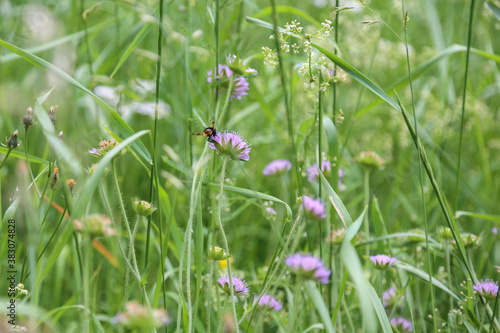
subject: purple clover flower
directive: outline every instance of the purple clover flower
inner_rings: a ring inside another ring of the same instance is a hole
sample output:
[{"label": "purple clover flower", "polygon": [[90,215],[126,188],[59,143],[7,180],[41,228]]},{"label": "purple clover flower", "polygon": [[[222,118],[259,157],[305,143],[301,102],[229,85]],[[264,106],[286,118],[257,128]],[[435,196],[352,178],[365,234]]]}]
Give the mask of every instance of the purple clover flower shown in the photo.
[{"label": "purple clover flower", "polygon": [[402,333],[406,333],[413,332],[413,326],[411,322],[407,319],[403,317],[395,317],[390,320],[391,325],[400,332]]},{"label": "purple clover flower", "polygon": [[394,264],[397,260],[396,258],[385,255],[377,255],[373,256],[369,256],[372,263],[375,268],[380,270],[384,270],[388,268]]},{"label": "purple clover flower", "polygon": [[305,212],[306,217],[311,220],[320,220],[326,217],[324,204],[318,199],[313,199],[309,197],[305,196],[302,196],[302,206]]},{"label": "purple clover flower", "polygon": [[267,164],[262,173],[267,176],[274,175],[280,175],[285,173],[291,169],[292,165],[290,161],[288,160],[283,159],[279,159],[273,161],[268,164]]},{"label": "purple clover flower", "polygon": [[229,160],[234,159],[238,159],[244,161],[249,161],[249,154],[251,149],[249,144],[237,133],[233,132],[217,132],[217,136],[212,136],[212,141],[209,146],[212,149],[216,150],[219,155],[225,155],[229,156]]},{"label": "purple clover flower", "polygon": [[[247,294],[249,290],[248,286],[247,286],[246,282],[239,277],[234,276],[233,275],[232,280],[234,295],[237,296],[243,296]],[[227,277],[222,277],[218,279],[218,285],[226,294],[230,295],[231,293],[229,276],[225,276]]]},{"label": "purple clover flower", "polygon": [[481,280],[480,282],[474,285],[473,284],[473,289],[482,296],[486,298],[493,299],[495,299],[497,295],[499,290],[498,283],[492,280],[487,280],[485,281]]},{"label": "purple clover flower", "polygon": [[[262,308],[267,307],[276,311],[280,311],[282,308],[282,304],[273,297],[267,294],[264,294],[259,301],[258,306]],[[259,298],[256,294],[254,297],[254,302]]]},{"label": "purple clover flower", "polygon": [[329,278],[331,274],[331,271],[326,269],[322,260],[313,256],[309,254],[305,255],[301,255],[299,252],[286,258],[285,262],[290,268],[292,272],[303,277],[307,279],[311,279],[317,282],[324,284],[328,284]]}]

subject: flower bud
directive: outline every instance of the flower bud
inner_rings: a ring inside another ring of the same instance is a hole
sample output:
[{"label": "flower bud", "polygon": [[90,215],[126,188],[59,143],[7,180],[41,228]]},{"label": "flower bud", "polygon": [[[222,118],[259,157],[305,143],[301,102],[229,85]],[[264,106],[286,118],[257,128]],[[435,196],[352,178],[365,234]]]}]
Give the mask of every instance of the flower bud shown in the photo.
[{"label": "flower bud", "polygon": [[216,246],[214,247],[210,246],[209,249],[208,254],[209,258],[213,261],[218,261],[227,259],[229,257],[222,248]]},{"label": "flower bud", "polygon": [[152,204],[146,201],[137,199],[134,199],[133,204],[133,208],[136,213],[141,216],[146,216],[144,217],[151,215],[156,209]]},{"label": "flower bud", "polygon": [[30,126],[34,124],[34,122],[33,109],[30,107],[28,107],[26,115],[21,118],[21,122],[24,124],[26,131],[29,127]]}]

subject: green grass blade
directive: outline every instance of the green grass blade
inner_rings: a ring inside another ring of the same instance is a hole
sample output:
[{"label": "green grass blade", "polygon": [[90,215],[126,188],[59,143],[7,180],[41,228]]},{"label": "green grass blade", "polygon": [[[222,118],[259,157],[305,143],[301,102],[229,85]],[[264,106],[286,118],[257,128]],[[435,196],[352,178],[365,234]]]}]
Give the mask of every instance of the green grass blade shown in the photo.
[{"label": "green grass blade", "polygon": [[373,286],[369,285],[369,297],[382,328],[383,332],[390,333],[394,332],[393,331],[391,325],[387,316],[387,314],[383,305]]},{"label": "green grass blade", "polygon": [[[428,282],[429,282],[429,274],[426,272],[406,263],[398,261],[399,262],[396,262],[394,266],[405,271],[414,275]],[[461,301],[461,299],[454,293],[443,283],[438,280],[434,277],[432,279],[432,284],[455,298],[456,300]]]},{"label": "green grass blade", "polygon": [[[60,78],[88,94],[99,104],[108,120],[116,126],[122,137],[129,137],[135,133],[129,125],[122,119],[120,115],[101,99],[61,69],[46,61],[24,50],[1,39],[0,40],[0,45],[4,47],[12,52],[17,54],[28,62],[46,71],[51,72]],[[151,156],[141,141],[140,140],[131,144],[148,163],[151,162]]]},{"label": "green grass blade", "polygon": [[305,281],[305,286],[308,294],[318,313],[323,323],[326,332],[334,333],[334,331],[330,316],[321,294],[318,289],[314,281]]},{"label": "green grass blade", "polygon": [[337,212],[343,223],[345,227],[352,225],[352,219],[342,201],[328,182],[321,171],[319,173],[321,185],[325,190],[329,200],[332,204]]},{"label": "green grass blade", "polygon": [[143,26],[122,56],[110,76],[112,79],[114,76],[132,53],[138,46],[141,41],[146,37],[150,30],[152,26],[152,24],[148,22]]},{"label": "green grass blade", "polygon": [[[281,200],[273,196],[269,195],[259,192],[243,188],[231,186],[224,186],[224,192],[241,195],[241,196],[249,198],[253,198],[267,201],[271,201],[283,204],[286,209],[286,221],[290,221],[292,217],[292,211],[288,204]],[[219,189],[219,184],[208,182],[203,184],[205,188],[206,187],[212,189]]]},{"label": "green grass blade", "polygon": [[[49,163],[50,162],[42,158],[29,154],[29,159],[30,163],[34,163],[38,164],[45,165]],[[12,157],[25,160],[26,159],[25,152],[22,150],[21,150],[16,149],[12,150],[9,157]],[[8,148],[0,146],[0,154],[7,154]]]},{"label": "green grass blade", "polygon": [[456,211],[455,214],[455,218],[457,219],[463,216],[467,216],[480,219],[491,221],[495,222],[500,223],[500,216],[487,214],[478,213],[463,211]]}]

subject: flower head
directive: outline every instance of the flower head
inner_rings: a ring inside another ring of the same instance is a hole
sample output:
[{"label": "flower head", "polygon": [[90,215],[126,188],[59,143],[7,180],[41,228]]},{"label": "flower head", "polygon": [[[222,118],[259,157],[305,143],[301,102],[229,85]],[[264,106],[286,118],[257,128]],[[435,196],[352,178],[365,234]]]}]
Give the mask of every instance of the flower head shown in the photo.
[{"label": "flower head", "polygon": [[359,163],[367,169],[371,171],[374,171],[380,169],[386,162],[386,161],[373,151],[369,150],[370,151],[364,151],[360,152],[358,156],[354,160]]},{"label": "flower head", "polygon": [[[462,233],[461,236],[464,244],[464,248],[472,248],[478,246],[480,246],[479,245],[481,241],[481,237],[479,237],[473,234],[469,233]],[[451,240],[452,245],[456,248],[458,248],[457,244],[456,244],[455,240]]]},{"label": "flower head", "polygon": [[437,231],[440,238],[441,238],[444,240],[449,240],[453,239],[453,234],[450,228],[446,227],[442,227],[437,229],[439,230]]},{"label": "flower head", "polygon": [[482,280],[478,283],[473,285],[473,289],[482,296],[486,298],[492,299],[496,298],[497,295],[499,290],[498,283],[491,280],[482,281],[484,280]]},{"label": "flower head", "polygon": [[53,171],[53,173],[51,181],[49,184],[49,186],[51,189],[55,189],[57,185],[59,169],[58,167],[55,167]]},{"label": "flower head", "polygon": [[332,271],[326,269],[323,262],[320,259],[308,254],[304,255],[297,253],[286,258],[285,262],[290,268],[292,272],[305,278],[310,279],[323,284],[327,284]]},{"label": "flower head", "polygon": [[66,182],[69,188],[71,194],[73,191],[74,187],[76,184],[76,182],[72,179],[68,179]]},{"label": "flower head", "polygon": [[30,126],[34,124],[34,122],[33,109],[30,107],[28,107],[26,115],[21,118],[21,122],[24,124],[26,131],[29,127]]},{"label": "flower head", "polygon": [[51,106],[49,110],[49,117],[53,125],[55,125],[56,122],[55,113],[58,108],[57,104],[56,106]]},{"label": "flower head", "polygon": [[217,136],[212,136],[212,141],[209,146],[212,149],[216,150],[219,155],[224,155],[228,156],[230,160],[233,159],[238,159],[244,161],[248,161],[251,148],[249,144],[238,133],[232,132],[217,132]]},{"label": "flower head", "polygon": [[273,161],[268,164],[267,164],[262,173],[267,176],[272,175],[279,175],[283,174],[287,172],[291,169],[292,165],[290,161],[288,160],[283,159],[279,159]]},{"label": "flower head", "polygon": [[[237,296],[243,296],[247,294],[249,290],[248,286],[247,286],[246,282],[239,277],[234,276],[233,275],[232,280],[234,295]],[[218,279],[218,285],[221,289],[222,290],[229,295],[231,294],[230,284],[230,280],[228,275],[227,277],[222,277]]]},{"label": "flower head", "polygon": [[114,228],[110,227],[112,224],[111,220],[104,214],[94,214],[86,217],[81,221],[75,220],[73,221],[75,230],[79,231],[83,233],[88,233],[92,237],[111,236],[116,235],[116,231]]},{"label": "flower head", "polygon": [[125,304],[126,311],[122,313],[118,313],[113,319],[114,322],[133,330],[144,331],[149,331],[163,326],[169,323],[170,319],[164,309],[156,309],[150,310],[142,306],[136,301],[130,301]]},{"label": "flower head", "polygon": [[236,74],[241,75],[257,75],[257,71],[256,70],[249,67],[247,66],[249,65],[244,64],[243,60],[236,55],[230,55],[227,57],[227,61],[228,67],[229,69]]},{"label": "flower head", "polygon": [[148,216],[152,214],[156,209],[152,204],[146,201],[137,199],[134,199],[133,204],[133,208],[136,213],[140,216]]},{"label": "flower head", "polygon": [[11,136],[12,137],[6,138],[6,144],[1,143],[1,144],[9,149],[14,149],[18,147],[20,143],[18,139],[18,130],[15,130]]},{"label": "flower head", "polygon": [[[119,143],[115,140],[104,140],[99,142],[99,147],[97,148],[93,148],[87,152],[96,157],[102,157],[116,146]],[[122,153],[117,156],[123,155],[126,151],[124,147],[121,152]]]},{"label": "flower head", "polygon": [[[319,174],[318,165],[319,164],[315,163],[311,167],[306,169],[306,171],[308,175],[308,181],[311,182],[318,182],[319,178]],[[331,172],[331,165],[330,161],[324,159],[321,163],[321,172],[327,175]]]},{"label": "flower head", "polygon": [[397,288],[393,286],[383,292],[382,299],[384,308],[385,308],[388,313],[392,311],[393,308],[402,306],[404,305],[403,300],[404,302],[404,295],[399,296]]},{"label": "flower head", "polygon": [[[258,305],[258,306],[262,308],[267,307],[276,311],[281,311],[282,307],[281,303],[279,302],[273,297],[267,294],[264,294],[260,299]],[[254,302],[259,298],[256,294],[254,297]]]},{"label": "flower head", "polygon": [[311,220],[318,220],[322,219],[326,217],[324,204],[318,199],[313,199],[311,198],[306,196],[302,196],[302,206],[305,212],[307,218]]},{"label": "flower head", "polygon": [[210,259],[216,261],[225,260],[229,257],[228,256],[224,250],[221,247],[215,246],[216,247],[210,246],[209,247],[208,255]]},{"label": "flower head", "polygon": [[372,263],[375,268],[380,270],[384,270],[388,268],[394,264],[397,260],[396,258],[385,255],[377,255],[373,256],[369,256]]},{"label": "flower head", "polygon": [[[219,64],[218,72],[214,77],[212,69],[207,72],[207,82],[211,83],[215,83],[219,88],[227,90],[229,89],[229,80],[234,74],[232,70],[226,65]],[[230,99],[232,100],[233,98],[240,99],[243,95],[248,95],[249,85],[248,81],[242,76],[238,76],[233,79],[233,86],[231,90],[231,94]]]},{"label": "flower head", "polygon": [[407,319],[403,317],[395,317],[390,320],[391,325],[398,331],[402,333],[406,333],[413,332],[413,326],[411,322]]}]

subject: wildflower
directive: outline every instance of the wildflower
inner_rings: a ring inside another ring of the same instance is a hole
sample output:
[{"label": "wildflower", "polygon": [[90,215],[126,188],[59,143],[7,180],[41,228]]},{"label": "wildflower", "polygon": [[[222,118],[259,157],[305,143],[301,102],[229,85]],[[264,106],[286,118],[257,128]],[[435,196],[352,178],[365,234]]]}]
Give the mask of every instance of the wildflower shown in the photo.
[{"label": "wildflower", "polygon": [[[327,238],[327,242],[333,244],[338,245],[342,244],[344,238],[346,233],[346,228],[338,228],[340,229],[332,230],[331,231],[331,235]],[[356,234],[356,241],[360,241],[362,239],[361,238],[360,234]]]},{"label": "wildflower", "polygon": [[[235,296],[243,296],[247,294],[249,290],[248,286],[247,286],[246,282],[239,277],[233,276],[232,279],[233,291]],[[222,277],[218,279],[218,285],[226,294],[230,295],[231,293],[229,276],[225,277]]]},{"label": "wildflower", "polygon": [[122,313],[118,313],[113,319],[113,322],[120,324],[132,330],[143,331],[149,331],[163,326],[169,323],[170,319],[164,309],[156,309],[150,310],[142,306],[136,301],[128,301],[125,306],[126,310]]},{"label": "wildflower", "polygon": [[490,280],[486,280],[486,281],[481,280],[479,283],[473,285],[473,289],[482,296],[489,299],[495,299],[497,295],[499,290],[498,283],[494,281]]},{"label": "wildflower", "polygon": [[305,212],[306,217],[310,220],[318,220],[322,219],[326,217],[325,210],[325,206],[321,202],[319,199],[313,199],[309,197],[305,196],[302,196],[302,206]]},{"label": "wildflower", "polygon": [[391,325],[395,328],[398,332],[405,333],[413,332],[413,326],[411,322],[407,319],[403,317],[395,317],[390,320]]},{"label": "wildflower", "polygon": [[268,164],[267,164],[262,173],[267,176],[272,175],[281,175],[287,172],[291,169],[292,165],[290,161],[282,159],[278,159],[273,161]]},{"label": "wildflower", "polygon": [[[219,64],[217,76],[216,74],[214,77],[212,69],[207,72],[207,82],[211,83],[213,82],[221,88],[225,89],[229,89],[229,80],[234,74],[232,70],[228,66]],[[234,77],[233,84],[230,99],[232,100],[233,98],[240,99],[243,95],[248,95],[249,85],[248,81],[242,76]]]},{"label": "wildflower", "polygon": [[438,232],[439,237],[443,239],[444,240],[449,240],[453,239],[453,234],[450,228],[446,227],[441,227],[443,228],[439,228],[437,232]]},{"label": "wildflower", "polygon": [[380,270],[384,270],[388,268],[394,264],[397,260],[396,258],[385,255],[377,255],[373,256],[369,256],[372,263],[375,268]]},{"label": "wildflower", "polygon": [[55,114],[55,112],[58,108],[57,104],[56,106],[51,106],[49,110],[49,117],[53,125],[55,125],[56,121]]},{"label": "wildflower", "polygon": [[[465,248],[471,248],[479,246],[481,239],[481,238],[473,234],[469,233],[463,233],[461,235],[464,245]],[[456,248],[458,248],[458,247],[455,240],[451,240],[452,245]]]},{"label": "wildflower", "polygon": [[382,167],[386,162],[386,161],[373,151],[369,150],[370,151],[364,151],[360,152],[358,156],[354,160],[359,163],[366,168],[371,171],[374,171],[382,168]]},{"label": "wildflower", "polygon": [[18,130],[15,130],[11,137],[7,138],[6,137],[6,142],[5,146],[4,144],[1,144],[9,149],[14,149],[18,147],[20,143],[18,139]]},{"label": "wildflower", "polygon": [[403,307],[404,295],[399,296],[396,287],[393,286],[383,292],[382,299],[384,308],[385,308],[388,313],[394,308],[397,307]]},{"label": "wildflower", "polygon": [[57,184],[59,169],[58,167],[55,167],[53,173],[51,183],[50,182],[49,187],[54,190]]},{"label": "wildflower", "polygon": [[228,257],[227,253],[221,248],[217,246],[213,247],[214,246],[209,246],[209,248],[208,255],[211,260],[215,261],[226,260]]},{"label": "wildflower", "polygon": [[76,185],[76,183],[73,179],[69,179],[65,182],[67,183],[69,187],[70,193],[72,193],[75,185]]},{"label": "wildflower", "polygon": [[17,290],[18,295],[28,295],[29,291],[26,289],[24,289],[24,284],[20,283],[15,287],[16,292]]},{"label": "wildflower", "polygon": [[21,118],[21,122],[24,124],[26,130],[28,130],[29,126],[33,125],[34,123],[33,109],[30,107],[28,107],[26,115]]},{"label": "wildflower", "polygon": [[17,325],[12,325],[9,331],[9,332],[14,333],[23,333],[28,332],[28,329],[26,327]]},{"label": "wildflower", "polygon": [[286,258],[285,263],[290,267],[292,272],[307,279],[310,279],[323,284],[327,284],[332,271],[326,269],[323,262],[320,259],[308,254],[306,255],[301,255],[299,252]]},{"label": "wildflower", "polygon": [[83,233],[88,233],[92,237],[96,237],[111,236],[116,235],[116,231],[114,228],[110,227],[112,223],[110,219],[106,215],[102,214],[94,214],[86,217],[81,221],[75,220],[73,221],[75,230],[79,231]]},{"label": "wildflower", "polygon": [[491,233],[496,237],[498,236],[499,232],[499,228],[495,227],[494,226],[491,230]]},{"label": "wildflower", "polygon": [[[318,164],[316,163],[315,162],[311,168],[307,168],[306,171],[308,175],[308,181],[312,183],[315,182],[319,182],[319,175]],[[321,170],[323,174],[327,177],[331,176],[330,175],[331,169],[332,164],[327,160],[323,160],[321,163]],[[340,188],[341,184],[341,180],[344,175],[344,173],[340,168],[338,171],[338,185]]]},{"label": "wildflower", "polygon": [[262,47],[262,52],[264,56],[264,64],[273,68],[276,68],[278,65],[279,64],[278,55],[276,51],[274,51],[267,47]]},{"label": "wildflower", "polygon": [[216,136],[212,136],[213,141],[209,144],[210,148],[216,150],[219,155],[224,155],[229,157],[229,160],[234,159],[238,159],[244,161],[249,161],[249,154],[251,149],[249,144],[244,140],[240,134],[233,132],[218,132]]},{"label": "wildflower", "polygon": [[269,215],[277,215],[277,213],[275,209],[271,207],[265,207],[266,211]]},{"label": "wildflower", "polygon": [[156,209],[152,204],[146,201],[137,199],[134,199],[133,204],[133,208],[136,213],[140,216],[148,216],[152,214]]},{"label": "wildflower", "polygon": [[[219,265],[219,268],[222,269],[227,270],[227,259],[222,259],[224,260],[219,260],[217,261]],[[230,264],[233,264],[234,260],[233,257],[229,257],[229,260]]]},{"label": "wildflower", "polygon": [[[111,150],[118,144],[116,140],[104,140],[99,142],[99,148],[93,148],[87,152],[96,157],[102,157]],[[122,153],[117,156],[123,155],[126,151],[124,147],[121,152]]]},{"label": "wildflower", "polygon": [[[275,298],[267,294],[264,294],[260,299],[258,305],[258,306],[262,308],[267,307],[271,309],[277,311],[281,311],[282,307],[281,303],[276,300]],[[259,298],[256,294],[254,297],[254,302]]]},{"label": "wildflower", "polygon": [[244,64],[242,59],[235,55],[228,55],[227,60],[228,68],[234,73],[240,75],[257,75],[258,72],[254,69],[248,67],[248,65]]}]

